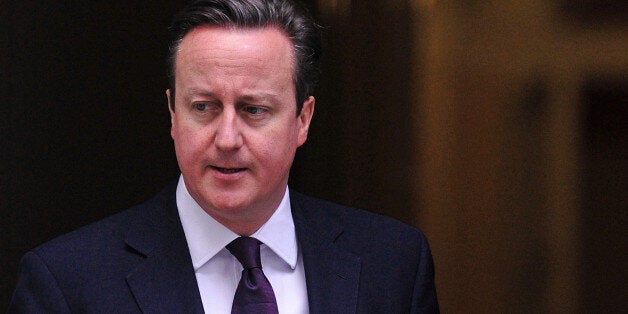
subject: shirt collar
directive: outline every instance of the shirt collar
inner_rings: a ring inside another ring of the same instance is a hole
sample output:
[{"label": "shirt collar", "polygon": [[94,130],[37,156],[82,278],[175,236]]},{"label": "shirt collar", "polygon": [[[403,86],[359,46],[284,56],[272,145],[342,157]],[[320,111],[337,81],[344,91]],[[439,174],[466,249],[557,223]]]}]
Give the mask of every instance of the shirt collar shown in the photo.
[{"label": "shirt collar", "polygon": [[[176,192],[177,207],[190,252],[194,269],[197,270],[222,250],[228,244],[239,236],[221,224],[205,212],[191,196],[188,191],[181,175],[178,184]],[[298,248],[294,224],[291,212],[288,187],[287,186],[282,201],[267,222],[260,227],[252,236],[261,241],[294,270],[297,264]]]}]

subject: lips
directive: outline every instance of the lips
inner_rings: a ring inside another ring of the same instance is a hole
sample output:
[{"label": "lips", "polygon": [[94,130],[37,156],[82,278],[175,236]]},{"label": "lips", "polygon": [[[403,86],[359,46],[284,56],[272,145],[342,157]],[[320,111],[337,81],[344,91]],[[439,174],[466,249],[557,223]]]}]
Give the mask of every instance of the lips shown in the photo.
[{"label": "lips", "polygon": [[211,168],[221,173],[226,174],[233,174],[244,171],[247,169],[245,168],[225,168],[213,166]]}]

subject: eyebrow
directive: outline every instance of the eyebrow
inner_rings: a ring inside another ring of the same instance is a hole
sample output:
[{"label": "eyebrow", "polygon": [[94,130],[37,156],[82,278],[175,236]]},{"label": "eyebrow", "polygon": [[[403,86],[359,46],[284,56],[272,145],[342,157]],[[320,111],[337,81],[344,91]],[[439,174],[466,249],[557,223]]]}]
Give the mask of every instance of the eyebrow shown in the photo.
[{"label": "eyebrow", "polygon": [[244,95],[239,99],[246,101],[259,101],[274,102],[278,101],[278,95],[274,94],[275,93],[259,92],[261,93],[253,94],[248,94]]},{"label": "eyebrow", "polygon": [[[237,98],[240,101],[257,101],[268,102],[273,103],[278,101],[278,95],[274,93],[270,93],[265,91],[261,91],[259,92],[251,93],[242,95]],[[186,96],[188,102],[193,98],[199,96],[204,97],[208,97],[216,99],[218,98],[214,92],[209,91],[196,88],[191,88]]]}]

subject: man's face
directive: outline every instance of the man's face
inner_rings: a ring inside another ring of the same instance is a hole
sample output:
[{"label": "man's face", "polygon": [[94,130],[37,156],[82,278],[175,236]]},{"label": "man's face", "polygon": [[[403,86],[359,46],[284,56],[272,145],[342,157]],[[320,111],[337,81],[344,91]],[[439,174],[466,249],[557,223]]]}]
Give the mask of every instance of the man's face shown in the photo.
[{"label": "man's face", "polygon": [[277,28],[241,29],[229,29],[217,27],[197,27],[184,37],[176,54],[175,65],[175,110],[170,109],[172,127],[171,132],[179,165],[187,188],[192,196],[207,213],[226,226],[245,222],[263,224],[279,204],[285,192],[290,168],[297,148],[305,142],[314,107],[313,96],[304,102],[302,112],[297,117],[293,79],[295,61],[291,41]]}]

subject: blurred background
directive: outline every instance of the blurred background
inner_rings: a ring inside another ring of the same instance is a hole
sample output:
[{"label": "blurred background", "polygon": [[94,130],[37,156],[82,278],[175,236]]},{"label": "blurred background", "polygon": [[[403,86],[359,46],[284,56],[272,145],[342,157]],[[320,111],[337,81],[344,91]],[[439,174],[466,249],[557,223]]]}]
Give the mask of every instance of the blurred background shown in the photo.
[{"label": "blurred background", "polygon": [[[324,74],[318,91],[316,112],[308,142],[298,153],[289,185],[307,194],[389,215],[422,229],[430,241],[434,257],[439,298],[443,313],[524,312],[568,313],[628,311],[626,222],[628,181],[628,4],[618,0],[455,1],[451,0],[311,0],[306,2],[324,28]],[[0,245],[0,308],[5,308],[15,284],[19,258],[28,250],[45,241],[143,201],[179,175],[170,137],[165,91],[167,84],[165,62],[168,23],[184,2],[166,1],[50,1],[0,1],[0,85],[4,105],[0,107]]]}]

